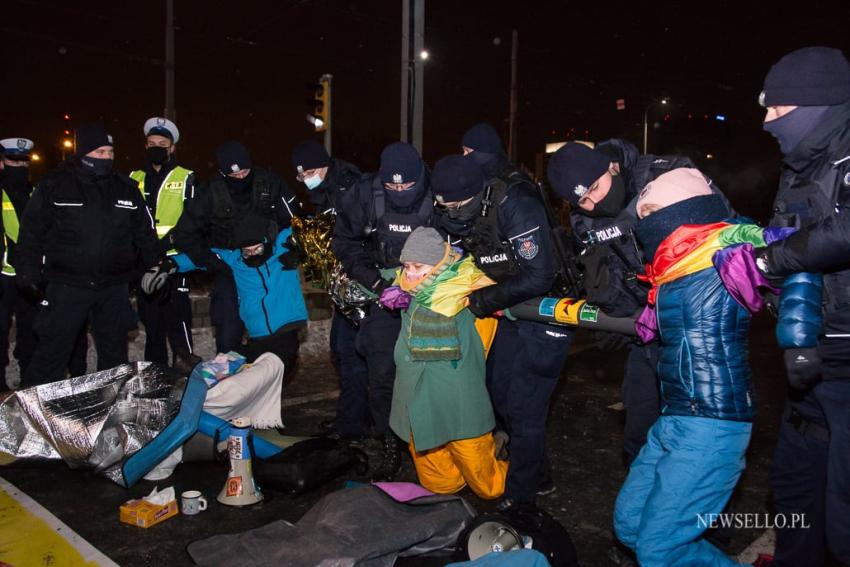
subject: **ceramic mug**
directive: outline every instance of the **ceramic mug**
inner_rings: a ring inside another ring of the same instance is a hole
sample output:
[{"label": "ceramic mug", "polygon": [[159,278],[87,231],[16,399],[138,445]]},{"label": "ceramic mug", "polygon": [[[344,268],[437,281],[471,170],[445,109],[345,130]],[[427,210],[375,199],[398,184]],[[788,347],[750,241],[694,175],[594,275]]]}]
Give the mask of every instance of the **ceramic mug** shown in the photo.
[{"label": "ceramic mug", "polygon": [[181,509],[183,515],[195,515],[207,509],[207,500],[202,495],[200,491],[194,490],[182,492],[181,497],[182,504]]}]

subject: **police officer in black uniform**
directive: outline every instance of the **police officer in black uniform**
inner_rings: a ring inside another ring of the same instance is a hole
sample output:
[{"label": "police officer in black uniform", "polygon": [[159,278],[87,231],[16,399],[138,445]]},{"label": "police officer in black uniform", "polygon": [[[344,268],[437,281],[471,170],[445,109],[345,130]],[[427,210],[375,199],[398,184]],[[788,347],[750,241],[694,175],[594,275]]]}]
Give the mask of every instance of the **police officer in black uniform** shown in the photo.
[{"label": "police officer in black uniform", "polygon": [[8,358],[9,336],[14,315],[16,330],[15,348],[13,353],[19,367],[19,379],[8,387],[17,388],[35,349],[36,339],[33,329],[36,307],[18,293],[15,283],[16,245],[19,238],[20,220],[33,188],[31,184],[29,167],[33,142],[25,138],[7,138],[0,141],[3,168],[0,172],[0,190],[2,190],[2,216],[5,240],[5,252],[0,283],[2,287],[2,297],[0,297],[0,391],[7,389],[5,369],[9,362]]},{"label": "police officer in black uniform", "polygon": [[[478,317],[485,317],[528,299],[548,294],[555,283],[557,268],[551,239],[549,218],[539,191],[533,182],[508,161],[498,134],[492,126],[482,123],[474,126],[464,135],[462,145],[467,157],[444,158],[441,170],[448,165],[460,174],[475,163],[483,170],[485,183],[478,187],[452,183],[443,171],[435,172],[436,225],[452,237],[461,239],[461,246],[475,257],[476,264],[498,284],[472,292],[468,308]],[[502,318],[487,359],[487,383],[495,411],[510,437],[510,463],[504,496],[498,507],[504,511],[534,506],[537,494],[554,490],[549,470],[545,438],[549,402],[565,362],[573,334],[571,330],[540,323]]]},{"label": "police officer in black uniform", "polygon": [[[400,253],[406,239],[416,227],[430,225],[433,208],[428,169],[414,147],[407,143],[397,142],[386,147],[381,154],[380,171],[363,177],[356,187],[343,193],[342,206],[337,217],[332,248],[348,275],[377,295],[390,285],[390,274],[382,271],[400,266]],[[374,478],[391,480],[400,468],[400,442],[388,426],[395,375],[393,352],[401,324],[399,315],[372,305],[366,317],[361,321],[356,340],[357,351],[365,357],[368,369],[369,389],[369,405],[376,433],[384,437],[384,457]]]},{"label": "police officer in black uniform", "polygon": [[[154,216],[157,232],[163,252],[167,254],[175,254],[173,243],[173,229],[176,220],[181,215],[185,201],[195,190],[195,173],[177,165],[175,153],[181,135],[175,123],[163,117],[152,117],[145,122],[143,128],[147,161],[144,167],[131,173],[131,178],[138,182],[147,204]],[[187,277],[182,274],[156,295],[137,294],[139,316],[145,327],[145,360],[164,365],[168,364],[166,343],[170,344],[172,352],[172,367],[188,374],[202,359],[194,354],[191,328],[192,314]]]},{"label": "police officer in black uniform", "polygon": [[[584,270],[584,289],[587,301],[601,308],[606,314],[616,317],[634,317],[646,304],[648,288],[637,280],[637,275],[643,273],[645,260],[632,231],[636,218],[634,200],[645,185],[666,172],[682,167],[696,168],[688,157],[669,155],[640,155],[634,145],[625,140],[613,139],[599,143],[592,149],[581,143],[567,143],[550,158],[547,174],[555,194],[570,203],[570,221]],[[622,387],[622,393],[626,414],[623,448],[625,465],[630,465],[646,441],[646,434],[659,415],[660,408],[657,372],[657,343],[644,345],[621,334],[600,331],[596,336],[598,346],[604,350],[629,349]],[[724,198],[730,217],[735,213]],[[712,183],[712,188],[722,196],[718,188]]]},{"label": "police officer in black uniform", "polygon": [[40,384],[64,378],[65,369],[79,334],[89,314],[97,350],[99,371],[128,362],[126,316],[129,307],[128,282],[137,277],[137,256],[148,267],[159,265],[164,271],[168,262],[158,245],[152,217],[135,183],[128,177],[113,170],[113,140],[101,124],[86,124],[76,130],[76,156],[43,179],[31,196],[24,212],[16,254],[18,290],[42,307],[35,322],[38,343],[23,380],[27,384]]},{"label": "police officer in black uniform", "polygon": [[782,157],[780,181],[770,226],[798,228],[797,233],[768,247],[760,256],[758,266],[772,276],[787,276],[797,272],[823,273],[822,324],[815,348],[787,349],[785,357],[791,387],[778,436],[770,478],[776,512],[805,519],[806,525],[785,525],[776,529],[775,567],[830,564],[827,556],[831,554],[839,565],[850,565],[850,213],[850,62],[838,48],[805,46],[784,56],[768,71],[759,101],[766,109],[763,127],[777,139]]},{"label": "police officer in black uniform", "polygon": [[271,220],[278,231],[290,226],[292,217],[300,214],[300,205],[286,184],[273,171],[253,165],[247,148],[239,141],[228,141],[217,147],[216,156],[219,174],[205,186],[199,187],[190,198],[174,232],[174,244],[179,251],[187,253],[195,264],[215,274],[215,285],[211,301],[211,317],[216,330],[216,347],[219,353],[239,349],[244,327],[238,315],[238,298],[232,274],[229,269],[209,248],[214,247],[230,249],[236,248],[233,232],[237,220],[248,214]]},{"label": "police officer in black uniform", "polygon": [[[368,398],[368,370],[365,359],[356,350],[357,327],[335,308],[330,334],[330,349],[340,374],[340,392],[332,432],[343,438],[360,438],[368,435],[371,425]],[[311,139],[299,144],[293,151],[292,160],[298,180],[304,184],[309,193],[309,198],[317,215],[337,215],[344,192],[352,188],[360,180],[361,172],[356,166],[340,159],[330,157],[324,147],[315,140]]]}]

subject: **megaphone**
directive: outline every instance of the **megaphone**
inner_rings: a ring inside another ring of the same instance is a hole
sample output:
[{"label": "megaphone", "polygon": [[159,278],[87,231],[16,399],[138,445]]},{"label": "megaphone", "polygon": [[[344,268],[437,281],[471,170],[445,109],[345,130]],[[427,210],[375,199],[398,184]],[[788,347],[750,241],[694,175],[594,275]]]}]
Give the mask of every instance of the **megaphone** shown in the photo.
[{"label": "megaphone", "polygon": [[498,516],[490,515],[482,515],[477,518],[469,528],[465,546],[469,559],[474,560],[492,552],[506,552],[524,547],[522,538],[514,528]]},{"label": "megaphone", "polygon": [[253,477],[252,470],[250,442],[251,430],[251,417],[240,417],[231,421],[231,428],[227,443],[230,462],[230,467],[225,484],[217,498],[218,502],[231,506],[247,506],[263,501],[263,495],[257,487]]}]

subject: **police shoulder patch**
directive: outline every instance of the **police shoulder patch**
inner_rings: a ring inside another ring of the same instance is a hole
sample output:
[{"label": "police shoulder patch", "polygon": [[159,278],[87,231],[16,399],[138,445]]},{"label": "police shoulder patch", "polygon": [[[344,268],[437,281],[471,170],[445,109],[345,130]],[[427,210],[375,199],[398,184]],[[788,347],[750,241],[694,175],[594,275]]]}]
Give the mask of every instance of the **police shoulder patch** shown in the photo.
[{"label": "police shoulder patch", "polygon": [[514,242],[517,254],[525,260],[531,260],[536,257],[539,251],[539,246],[533,233],[529,235],[517,238]]}]

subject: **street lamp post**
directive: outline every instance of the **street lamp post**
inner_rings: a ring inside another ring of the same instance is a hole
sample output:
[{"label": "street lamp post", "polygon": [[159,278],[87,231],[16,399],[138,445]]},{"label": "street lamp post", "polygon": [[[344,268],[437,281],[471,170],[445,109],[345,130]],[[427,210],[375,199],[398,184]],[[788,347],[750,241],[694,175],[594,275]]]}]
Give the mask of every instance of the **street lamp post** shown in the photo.
[{"label": "street lamp post", "polygon": [[650,109],[658,103],[665,105],[669,103],[669,99],[663,98],[658,101],[654,101],[649,104],[645,109],[644,113],[643,128],[643,154],[647,154],[648,144],[648,113]]}]

